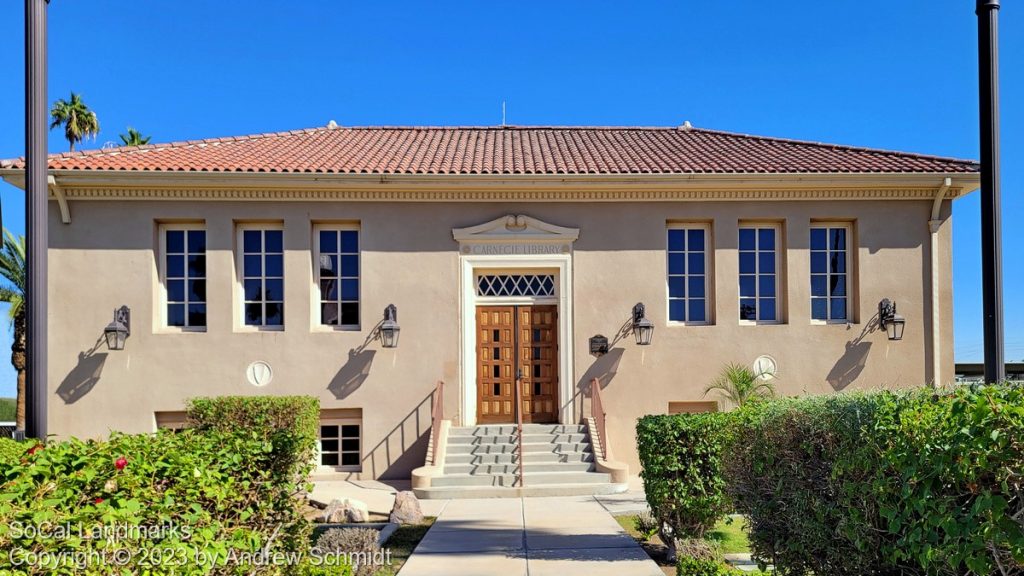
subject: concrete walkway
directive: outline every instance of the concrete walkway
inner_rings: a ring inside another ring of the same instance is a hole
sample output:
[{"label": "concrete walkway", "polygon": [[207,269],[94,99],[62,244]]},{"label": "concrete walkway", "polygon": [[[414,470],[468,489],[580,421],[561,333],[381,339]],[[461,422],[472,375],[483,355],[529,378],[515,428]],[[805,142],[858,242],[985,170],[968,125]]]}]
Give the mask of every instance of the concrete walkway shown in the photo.
[{"label": "concrete walkway", "polygon": [[576,576],[663,576],[663,572],[619,525],[603,504],[593,497],[450,500],[445,504],[434,524],[400,572],[399,576]]}]

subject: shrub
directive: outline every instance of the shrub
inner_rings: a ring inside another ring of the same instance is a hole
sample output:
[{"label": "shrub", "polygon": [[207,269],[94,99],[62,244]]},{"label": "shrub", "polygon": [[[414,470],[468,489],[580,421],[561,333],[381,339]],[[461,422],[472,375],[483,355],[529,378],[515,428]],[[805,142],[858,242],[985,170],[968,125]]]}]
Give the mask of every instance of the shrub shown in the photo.
[{"label": "shrub", "polygon": [[729,497],[748,518],[751,548],[755,556],[773,562],[779,574],[875,575],[917,573],[933,575],[994,574],[1024,575],[1024,390],[1004,387],[961,388],[942,395],[922,391],[910,393],[885,392],[778,401],[749,407],[734,413],[725,460]]},{"label": "shrub", "polygon": [[[218,574],[283,574],[288,570],[284,565],[248,566],[240,554],[304,553],[309,550],[308,525],[298,514],[289,484],[276,481],[271,465],[275,457],[271,445],[243,430],[231,432],[186,430],[180,433],[162,431],[152,435],[112,435],[108,441],[71,440],[46,444],[43,448],[25,456],[19,464],[0,469],[0,549],[11,552],[0,555],[0,573],[27,574],[207,574],[213,569],[212,559],[219,558]],[[64,563],[15,565],[29,554],[51,554],[74,551],[87,560],[85,566],[66,556]],[[32,531],[29,527],[72,527],[72,534],[56,537]],[[81,537],[101,528],[127,531],[112,539]],[[123,552],[129,560],[125,567],[110,560]]]},{"label": "shrub", "polygon": [[734,576],[740,572],[717,560],[700,559],[687,556],[680,557],[676,567],[676,572],[677,576]]},{"label": "shrub", "polygon": [[380,551],[379,539],[381,534],[377,529],[363,528],[333,528],[327,530],[318,538],[315,547],[320,553],[343,553],[350,556],[353,560],[354,574],[358,576],[371,576],[375,570],[374,560]]},{"label": "shrub", "polygon": [[676,538],[700,538],[728,511],[722,473],[722,449],[727,436],[726,426],[729,415],[718,413],[703,413],[666,416],[646,416],[640,419],[637,425],[638,450],[642,468],[641,474],[647,499],[653,515],[662,527],[662,539],[669,548],[669,559],[674,557]]},{"label": "shrub", "polygon": [[634,529],[640,534],[644,541],[648,541],[652,537],[660,531],[660,523],[655,519],[653,515],[648,512],[643,512],[634,518]]},{"label": "shrub", "polygon": [[16,400],[13,398],[0,398],[0,421],[7,422],[13,422],[16,418]]},{"label": "shrub", "polygon": [[873,467],[869,486],[877,512],[874,528],[888,532],[884,554],[898,564],[925,568],[928,574],[1024,574],[1024,389],[1019,387],[995,386],[961,389],[943,395],[921,394],[906,398],[883,395],[877,419],[866,434],[869,444],[877,448],[882,466]]},{"label": "shrub", "polygon": [[861,431],[871,420],[876,400],[868,395],[835,395],[814,398],[790,399],[753,405],[734,413],[733,437],[725,458],[725,473],[728,479],[727,492],[739,511],[747,515],[751,549],[755,557],[771,559],[782,574],[866,575],[879,571],[878,539],[864,519],[871,511],[857,512],[851,507],[870,507],[868,502],[855,502],[862,494],[841,494],[834,475],[841,469],[845,475],[843,481],[862,487],[869,468],[871,448],[863,444]]},{"label": "shrub", "polygon": [[19,463],[31,444],[24,442],[19,442],[9,438],[0,438],[0,469],[9,466],[14,465]]},{"label": "shrub", "polygon": [[296,500],[307,487],[307,479],[314,466],[319,426],[319,402],[316,398],[301,396],[224,396],[191,399],[187,405],[188,425],[202,431],[242,434],[251,439],[263,443],[268,453],[267,469],[276,487],[274,508],[280,512],[279,522],[290,529],[279,537],[287,539],[289,549],[304,549],[311,536],[311,526],[302,516]]},{"label": "shrub", "polygon": [[[274,468],[281,472],[295,472],[294,467],[312,466],[317,444],[319,425],[319,402],[316,398],[303,396],[224,396],[191,399],[187,407],[189,425],[197,428],[225,432],[244,430],[255,437],[273,443],[275,453],[279,460]],[[311,468],[306,468],[302,474],[307,474]]]}]

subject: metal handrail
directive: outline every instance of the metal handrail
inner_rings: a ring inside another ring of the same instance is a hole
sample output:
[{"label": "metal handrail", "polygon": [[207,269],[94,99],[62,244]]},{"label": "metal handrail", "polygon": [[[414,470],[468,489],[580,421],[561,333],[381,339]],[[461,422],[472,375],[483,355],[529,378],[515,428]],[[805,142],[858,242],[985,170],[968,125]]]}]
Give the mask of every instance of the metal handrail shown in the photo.
[{"label": "metal handrail", "polygon": [[591,411],[596,424],[602,460],[609,460],[609,452],[607,444],[606,421],[606,415],[601,394],[601,386],[598,378],[593,378],[591,388],[591,402],[592,406]]},{"label": "metal handrail", "polygon": [[439,380],[436,385],[433,397],[433,402],[431,412],[431,464],[436,466],[438,463],[437,459],[439,446],[441,423],[443,419],[443,398],[444,382]]},{"label": "metal handrail", "polygon": [[517,473],[519,488],[525,487],[523,466],[524,462],[523,437],[522,399],[522,384],[521,377],[517,377],[515,381],[516,420],[517,426],[518,462]]}]

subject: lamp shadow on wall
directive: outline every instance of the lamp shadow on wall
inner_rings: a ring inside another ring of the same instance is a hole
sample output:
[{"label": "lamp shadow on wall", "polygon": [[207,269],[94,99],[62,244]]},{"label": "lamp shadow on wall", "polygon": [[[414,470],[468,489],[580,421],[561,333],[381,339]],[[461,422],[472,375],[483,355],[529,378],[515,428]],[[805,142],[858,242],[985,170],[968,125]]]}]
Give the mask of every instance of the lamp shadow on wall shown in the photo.
[{"label": "lamp shadow on wall", "polygon": [[90,392],[99,381],[108,355],[108,352],[96,352],[105,340],[101,337],[92,348],[79,353],[77,365],[67,374],[58,387],[57,394],[66,404],[73,404]]},{"label": "lamp shadow on wall", "polygon": [[368,350],[361,348],[349,350],[348,361],[339,370],[328,385],[329,391],[339,400],[345,399],[361,386],[368,376],[377,350]]},{"label": "lamp shadow on wall", "polygon": [[590,366],[577,383],[576,392],[574,396],[574,405],[579,407],[577,416],[581,419],[586,415],[584,411],[584,399],[592,396],[591,390],[592,382],[596,377],[603,389],[608,386],[617,374],[618,368],[624,353],[624,349],[620,347],[609,349],[608,353],[596,359],[594,363]]},{"label": "lamp shadow on wall", "polygon": [[839,358],[826,377],[826,380],[835,391],[842,391],[852,384],[864,370],[873,343],[864,339],[877,330],[879,325],[878,315],[876,313],[866,324],[859,335],[846,343],[843,355]]}]

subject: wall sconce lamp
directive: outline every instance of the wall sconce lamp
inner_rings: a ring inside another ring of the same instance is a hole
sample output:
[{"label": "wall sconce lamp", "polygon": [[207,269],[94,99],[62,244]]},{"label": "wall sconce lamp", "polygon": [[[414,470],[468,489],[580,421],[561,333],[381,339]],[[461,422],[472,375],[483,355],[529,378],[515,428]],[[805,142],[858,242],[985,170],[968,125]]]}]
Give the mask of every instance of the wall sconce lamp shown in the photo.
[{"label": "wall sconce lamp", "polygon": [[905,325],[905,318],[896,312],[896,303],[886,298],[879,303],[879,320],[881,328],[887,332],[888,339],[892,341],[898,341],[902,339]]},{"label": "wall sconce lamp", "polygon": [[633,308],[632,312],[633,316],[632,331],[636,339],[637,345],[644,346],[651,344],[655,324],[645,317],[645,308],[643,303],[638,303]]},{"label": "wall sconce lamp", "polygon": [[591,337],[589,340],[589,346],[590,354],[596,358],[599,358],[608,353],[609,349],[609,343],[608,338],[599,334]]},{"label": "wall sconce lamp", "polygon": [[114,311],[113,321],[105,327],[104,334],[108,348],[115,351],[124,349],[127,337],[130,336],[130,310],[128,306],[122,306]]},{"label": "wall sconce lamp", "polygon": [[379,331],[379,335],[384,348],[397,348],[400,332],[400,327],[397,321],[397,309],[394,304],[390,304],[385,308],[384,315],[384,320],[380,326]]}]

